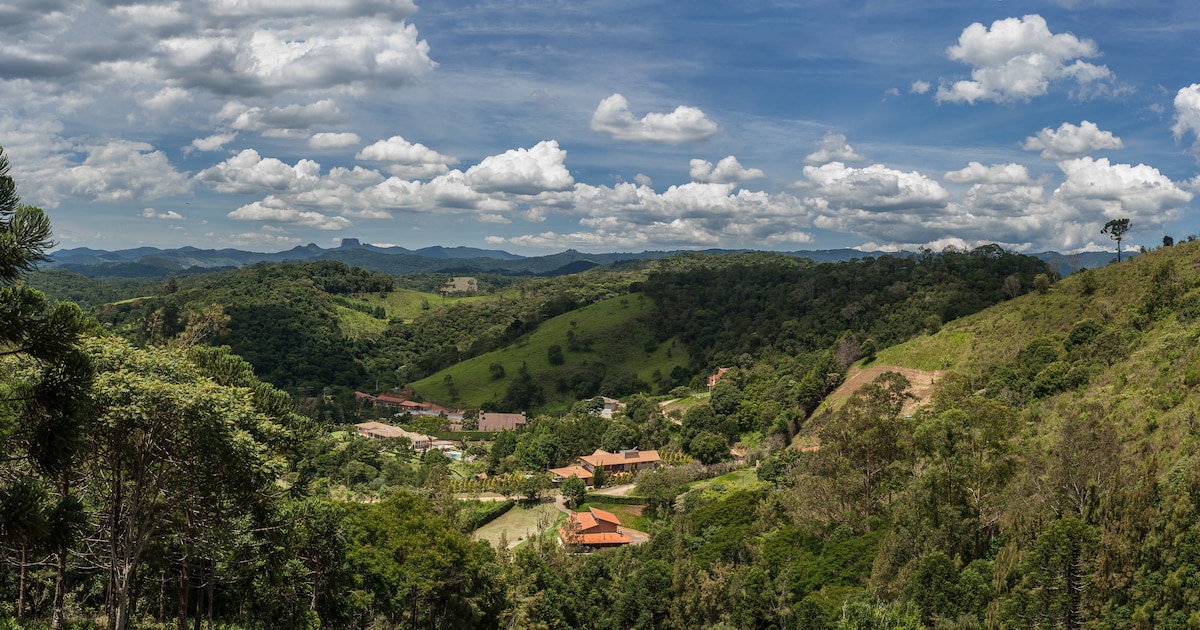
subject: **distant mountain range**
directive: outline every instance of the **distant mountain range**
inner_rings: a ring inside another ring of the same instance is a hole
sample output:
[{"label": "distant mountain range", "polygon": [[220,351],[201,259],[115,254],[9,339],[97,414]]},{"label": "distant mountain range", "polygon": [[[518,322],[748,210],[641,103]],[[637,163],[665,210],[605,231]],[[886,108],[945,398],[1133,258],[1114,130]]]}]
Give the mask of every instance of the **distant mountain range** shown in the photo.
[{"label": "distant mountain range", "polygon": [[[651,260],[678,254],[683,251],[647,251],[639,253],[592,254],[571,250],[544,256],[526,257],[499,250],[436,246],[413,250],[400,247],[382,247],[362,243],[357,239],[347,238],[337,247],[327,249],[311,244],[280,252],[264,253],[232,249],[208,250],[191,247],[164,249],[149,247],[112,251],[83,248],[62,249],[51,253],[52,260],[44,267],[62,269],[90,277],[151,278],[200,273],[264,262],[319,260],[336,260],[368,270],[396,275],[419,273],[440,273],[460,275],[485,274],[548,276],[575,273],[595,267],[627,261]],[[1080,269],[1105,266],[1115,258],[1111,252],[1095,252],[1067,255],[1054,252],[1030,254],[1045,261],[1065,276]],[[836,262],[871,256],[904,255],[909,252],[864,252],[853,248],[787,252],[783,254],[811,259],[817,262]],[[741,250],[704,250],[705,253],[733,253]]]}]

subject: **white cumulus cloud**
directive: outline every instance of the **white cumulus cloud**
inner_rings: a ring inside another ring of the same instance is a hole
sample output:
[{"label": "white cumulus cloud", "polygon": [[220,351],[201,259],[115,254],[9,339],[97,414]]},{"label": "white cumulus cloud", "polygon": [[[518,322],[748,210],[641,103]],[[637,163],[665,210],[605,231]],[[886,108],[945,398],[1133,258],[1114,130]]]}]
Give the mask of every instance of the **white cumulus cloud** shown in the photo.
[{"label": "white cumulus cloud", "polygon": [[1190,133],[1197,138],[1200,145],[1200,84],[1193,84],[1179,90],[1174,98],[1175,116],[1175,122],[1172,128],[1176,140],[1181,139],[1185,134]]},{"label": "white cumulus cloud", "polygon": [[331,125],[345,121],[347,117],[343,114],[332,99],[325,99],[308,105],[291,104],[284,107],[263,108],[246,106],[238,102],[227,103],[218,115],[218,119],[230,122],[231,127],[238,130],[271,132],[272,131],[305,131],[315,125]]},{"label": "white cumulus cloud", "polygon": [[[207,29],[166,37],[157,46],[157,66],[164,75],[186,87],[202,88],[214,93],[250,96],[270,95],[289,90],[312,90],[339,87],[396,87],[430,71],[437,66],[429,56],[429,45],[423,40],[419,40],[416,28],[381,16],[367,18],[315,20],[307,15],[281,20],[231,20],[221,28]],[[221,20],[229,17],[207,15],[206,19]]]},{"label": "white cumulus cloud", "polygon": [[813,166],[819,166],[833,162],[852,163],[864,162],[866,158],[859,154],[848,144],[844,135],[830,132],[826,134],[818,143],[818,150],[805,157],[804,163]]},{"label": "white cumulus cloud", "polygon": [[465,174],[465,181],[475,190],[482,193],[506,193],[518,195],[536,195],[540,193],[569,190],[575,183],[565,165],[566,151],[560,149],[556,141],[541,141],[530,149],[507,150],[504,154],[486,157],[478,164],[469,168]]},{"label": "white cumulus cloud", "polygon": [[361,138],[356,133],[346,132],[342,133],[328,132],[314,133],[308,140],[308,146],[312,148],[321,150],[326,149],[342,149],[356,146],[361,143]]},{"label": "white cumulus cloud", "polygon": [[232,219],[273,223],[294,224],[324,230],[341,230],[349,227],[353,224],[346,218],[339,216],[329,216],[319,212],[300,210],[290,206],[286,201],[274,196],[269,196],[263,200],[251,203],[231,212],[227,216]]},{"label": "white cumulus cloud", "polygon": [[669,113],[649,113],[637,120],[630,111],[627,99],[617,92],[601,101],[591,118],[591,129],[621,140],[668,144],[679,144],[704,140],[714,135],[719,129],[716,123],[710,120],[702,110],[694,107],[681,105]]},{"label": "white cumulus cloud", "polygon": [[412,143],[397,135],[374,143],[364,148],[356,155],[356,159],[389,163],[388,171],[398,177],[413,179],[424,179],[447,173],[448,166],[459,162],[458,158],[440,153],[420,143]]},{"label": "white cumulus cloud", "polygon": [[1066,178],[1053,195],[1077,213],[1090,213],[1100,224],[1109,219],[1127,218],[1156,224],[1176,218],[1193,198],[1193,194],[1182,189],[1155,168],[1145,165],[1111,164],[1107,158],[1096,159],[1085,157],[1058,163]]},{"label": "white cumulus cloud", "polygon": [[185,218],[178,213],[170,210],[166,211],[156,211],[155,209],[147,207],[143,210],[142,215],[145,218],[164,220],[182,220]]},{"label": "white cumulus cloud", "polygon": [[1027,15],[1021,18],[1010,18],[994,21],[989,29],[977,21],[964,29],[957,44],[948,48],[947,53],[951,59],[972,66],[971,79],[942,84],[935,95],[938,101],[973,104],[977,101],[1011,102],[1030,99],[1046,93],[1051,82],[1072,77],[1083,87],[1113,77],[1107,67],[1081,61],[1101,54],[1093,40],[1080,39],[1069,33],[1054,34],[1049,29],[1045,19],[1038,15]]},{"label": "white cumulus cloud", "polygon": [[721,184],[736,183],[765,177],[765,173],[761,170],[756,168],[747,169],[742,166],[734,156],[730,155],[720,160],[715,167],[711,162],[701,159],[691,159],[689,173],[692,180],[696,182],[715,183]]},{"label": "white cumulus cloud", "polygon": [[1040,157],[1055,161],[1078,158],[1100,149],[1124,149],[1123,142],[1111,132],[1102,130],[1094,123],[1084,119],[1078,126],[1065,122],[1056,129],[1044,128],[1036,135],[1027,138],[1022,145],[1025,150],[1032,151],[1041,150]]},{"label": "white cumulus cloud", "polygon": [[163,152],[155,150],[151,144],[122,140],[111,140],[80,145],[74,150],[88,154],[82,164],[65,167],[49,175],[43,190],[45,203],[55,205],[63,198],[69,197],[108,202],[135,200],[149,200],[190,191],[191,185],[187,175],[176,170]]},{"label": "white cumulus cloud", "polygon": [[978,162],[972,161],[963,169],[946,173],[944,179],[950,182],[960,184],[1029,184],[1033,181],[1027,169],[1024,165],[1012,163],[997,165],[985,166]]},{"label": "white cumulus cloud", "polygon": [[819,203],[831,211],[853,209],[876,213],[895,211],[932,211],[945,207],[949,199],[949,193],[936,181],[916,172],[904,172],[876,164],[861,168],[849,167],[839,161],[819,166],[806,166],[803,172],[806,180],[795,185],[809,193],[808,198],[823,200]]},{"label": "white cumulus cloud", "polygon": [[197,138],[192,141],[189,146],[185,148],[185,153],[195,150],[206,152],[217,151],[236,138],[236,133],[220,133],[201,138]]},{"label": "white cumulus cloud", "polygon": [[318,183],[320,172],[320,164],[310,160],[300,160],[293,167],[275,158],[265,158],[253,149],[246,149],[231,158],[198,173],[195,179],[212,185],[217,192],[234,193],[297,192],[304,189],[310,189]]}]

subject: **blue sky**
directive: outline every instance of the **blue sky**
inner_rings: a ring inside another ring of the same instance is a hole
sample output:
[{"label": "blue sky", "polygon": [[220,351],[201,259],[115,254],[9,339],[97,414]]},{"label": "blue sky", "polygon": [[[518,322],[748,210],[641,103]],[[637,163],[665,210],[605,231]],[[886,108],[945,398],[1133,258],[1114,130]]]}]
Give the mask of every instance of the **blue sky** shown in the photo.
[{"label": "blue sky", "polygon": [[414,2],[407,0],[15,0],[0,7],[0,138],[24,201],[49,211],[61,247],[230,247],[272,252],[308,242],[331,247],[344,238],[411,248],[464,245],[537,256],[569,248],[597,252],[721,247],[778,250],[972,247],[993,242],[1021,251],[1109,249],[1113,245],[1099,230],[1111,218],[1131,218],[1130,247],[1200,234],[1196,196],[1200,188],[1200,3],[1111,0],[1040,1],[566,2],[553,0]]}]

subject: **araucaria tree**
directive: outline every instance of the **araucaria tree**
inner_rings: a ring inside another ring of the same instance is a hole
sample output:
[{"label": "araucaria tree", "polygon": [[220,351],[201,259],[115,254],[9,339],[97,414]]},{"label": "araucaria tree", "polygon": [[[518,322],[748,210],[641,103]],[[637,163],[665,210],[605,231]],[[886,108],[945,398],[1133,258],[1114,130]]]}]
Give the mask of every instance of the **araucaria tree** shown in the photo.
[{"label": "araucaria tree", "polygon": [[0,576],[15,567],[17,576],[16,611],[19,619],[25,609],[27,568],[32,565],[55,566],[54,628],[60,628],[67,554],[83,519],[82,503],[74,494],[72,470],[82,435],[93,371],[89,360],[76,345],[83,326],[82,312],[73,303],[50,306],[44,294],[19,283],[24,274],[46,259],[45,251],[52,246],[50,223],[41,209],[21,204],[13,179],[7,175],[10,166],[0,147]]},{"label": "araucaria tree", "polygon": [[1102,234],[1106,234],[1116,242],[1117,248],[1118,262],[1121,262],[1121,242],[1125,234],[1131,227],[1131,221],[1126,217],[1121,219],[1114,219],[1107,222],[1102,230]]}]

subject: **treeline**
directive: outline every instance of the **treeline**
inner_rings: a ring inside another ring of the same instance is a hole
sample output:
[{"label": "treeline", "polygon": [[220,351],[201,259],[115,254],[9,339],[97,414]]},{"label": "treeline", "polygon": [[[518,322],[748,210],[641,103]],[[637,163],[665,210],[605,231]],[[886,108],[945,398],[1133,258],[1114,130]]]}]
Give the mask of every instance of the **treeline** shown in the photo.
[{"label": "treeline", "polygon": [[769,352],[793,355],[831,347],[847,331],[881,349],[925,331],[935,332],[941,324],[1032,290],[1039,275],[1048,287],[1052,271],[1039,260],[989,245],[965,252],[954,248],[907,257],[884,256],[839,263],[818,263],[776,254],[751,254],[724,256],[683,255],[663,261],[639,288],[654,299],[657,308],[651,324],[663,340],[677,335],[692,351],[692,360],[697,370],[731,365],[743,353],[755,358]]}]

